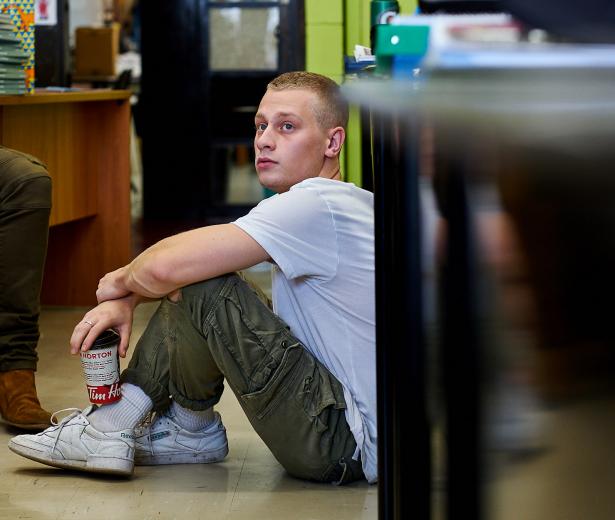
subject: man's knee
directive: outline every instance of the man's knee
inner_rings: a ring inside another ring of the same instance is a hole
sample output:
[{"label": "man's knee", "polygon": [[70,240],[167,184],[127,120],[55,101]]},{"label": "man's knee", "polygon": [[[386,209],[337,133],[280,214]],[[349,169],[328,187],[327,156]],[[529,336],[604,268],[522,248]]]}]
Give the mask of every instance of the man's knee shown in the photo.
[{"label": "man's knee", "polygon": [[243,283],[236,273],[230,273],[192,284],[181,289],[179,294],[173,296],[172,301],[178,301],[186,298],[196,296],[200,298],[214,296],[220,294],[224,287],[237,283]]},{"label": "man's knee", "polygon": [[45,169],[39,164],[31,161],[25,157],[16,154],[12,160],[0,170],[0,203],[4,209],[49,209],[51,205],[51,180]]}]

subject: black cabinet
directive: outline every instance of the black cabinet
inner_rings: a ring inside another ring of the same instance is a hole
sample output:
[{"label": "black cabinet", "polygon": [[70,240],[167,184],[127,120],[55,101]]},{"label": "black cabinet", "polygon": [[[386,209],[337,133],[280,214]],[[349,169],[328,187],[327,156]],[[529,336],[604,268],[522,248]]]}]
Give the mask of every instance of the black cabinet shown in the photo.
[{"label": "black cabinet", "polygon": [[68,86],[70,82],[69,33],[69,21],[68,0],[57,0],[57,23],[53,25],[35,25],[35,87],[59,86]]}]

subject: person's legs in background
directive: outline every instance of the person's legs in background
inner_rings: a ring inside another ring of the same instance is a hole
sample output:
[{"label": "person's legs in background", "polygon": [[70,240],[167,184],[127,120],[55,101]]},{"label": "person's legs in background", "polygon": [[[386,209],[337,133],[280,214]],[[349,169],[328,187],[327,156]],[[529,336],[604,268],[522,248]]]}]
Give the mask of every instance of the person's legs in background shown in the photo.
[{"label": "person's legs in background", "polygon": [[33,158],[0,146],[0,414],[5,423],[25,429],[45,429],[50,423],[50,414],[41,408],[36,391],[34,375],[38,361],[36,350],[39,337],[38,321],[40,309],[40,293],[47,246],[48,227],[51,204],[51,181],[43,165]]}]

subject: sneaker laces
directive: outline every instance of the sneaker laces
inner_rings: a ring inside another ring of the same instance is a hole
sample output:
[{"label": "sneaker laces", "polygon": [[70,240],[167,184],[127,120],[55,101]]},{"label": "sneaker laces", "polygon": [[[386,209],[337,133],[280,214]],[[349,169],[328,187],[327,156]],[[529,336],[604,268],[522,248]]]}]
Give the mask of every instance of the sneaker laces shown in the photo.
[{"label": "sneaker laces", "polygon": [[[53,426],[57,426],[68,421],[83,411],[77,408],[72,408],[67,408],[59,410],[53,413],[51,417],[50,421]],[[69,412],[69,414],[60,421],[58,423],[58,416],[65,412]]]},{"label": "sneaker laces", "polygon": [[147,443],[150,451],[153,455],[153,449],[150,436],[151,434],[151,427],[155,421],[157,417],[157,413],[151,410],[141,421],[135,428],[135,433],[141,437],[147,438]]},{"label": "sneaker laces", "polygon": [[136,428],[146,428],[150,427],[153,423],[154,421],[154,417],[157,413],[153,411],[150,411],[137,426]]},{"label": "sneaker laces", "polygon": [[171,417],[167,412],[161,413],[152,411],[145,417],[139,427],[148,430],[146,437],[147,441],[147,446],[149,451],[151,455],[155,455],[153,443],[151,437],[151,429],[155,422],[163,419],[167,420]]},{"label": "sneaker laces", "polygon": [[[56,447],[64,427],[70,420],[82,413],[82,410],[75,408],[67,408],[65,409],[59,410],[53,413],[51,417],[50,421],[53,426],[59,426],[59,429],[55,438],[53,446],[51,452],[51,454],[55,453]],[[58,423],[58,416],[65,412],[71,412]]]}]

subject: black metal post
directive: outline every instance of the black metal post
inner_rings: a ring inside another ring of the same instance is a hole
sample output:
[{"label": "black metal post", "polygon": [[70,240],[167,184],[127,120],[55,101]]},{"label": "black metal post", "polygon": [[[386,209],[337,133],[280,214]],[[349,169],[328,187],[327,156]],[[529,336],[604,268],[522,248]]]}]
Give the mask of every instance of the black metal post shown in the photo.
[{"label": "black metal post", "polygon": [[371,114],[369,109],[360,107],[361,149],[362,179],[362,188],[372,192],[374,191],[374,170],[372,150],[372,131]]},{"label": "black metal post", "polygon": [[481,374],[480,365],[480,337],[478,329],[478,298],[476,282],[476,260],[468,199],[468,183],[462,161],[451,159],[449,150],[445,150],[447,157],[436,164],[436,181],[439,191],[441,208],[447,223],[446,252],[441,281],[442,337],[442,359],[444,395],[446,411],[447,449],[447,516],[448,520],[465,519],[481,520],[483,516],[481,497],[481,418],[480,395]]},{"label": "black metal post", "polygon": [[431,450],[425,386],[425,360],[422,312],[418,175],[418,134],[416,126],[403,127],[396,119],[373,115],[373,129],[376,253],[376,319],[379,451],[379,520],[428,520],[430,516],[431,490]]}]

